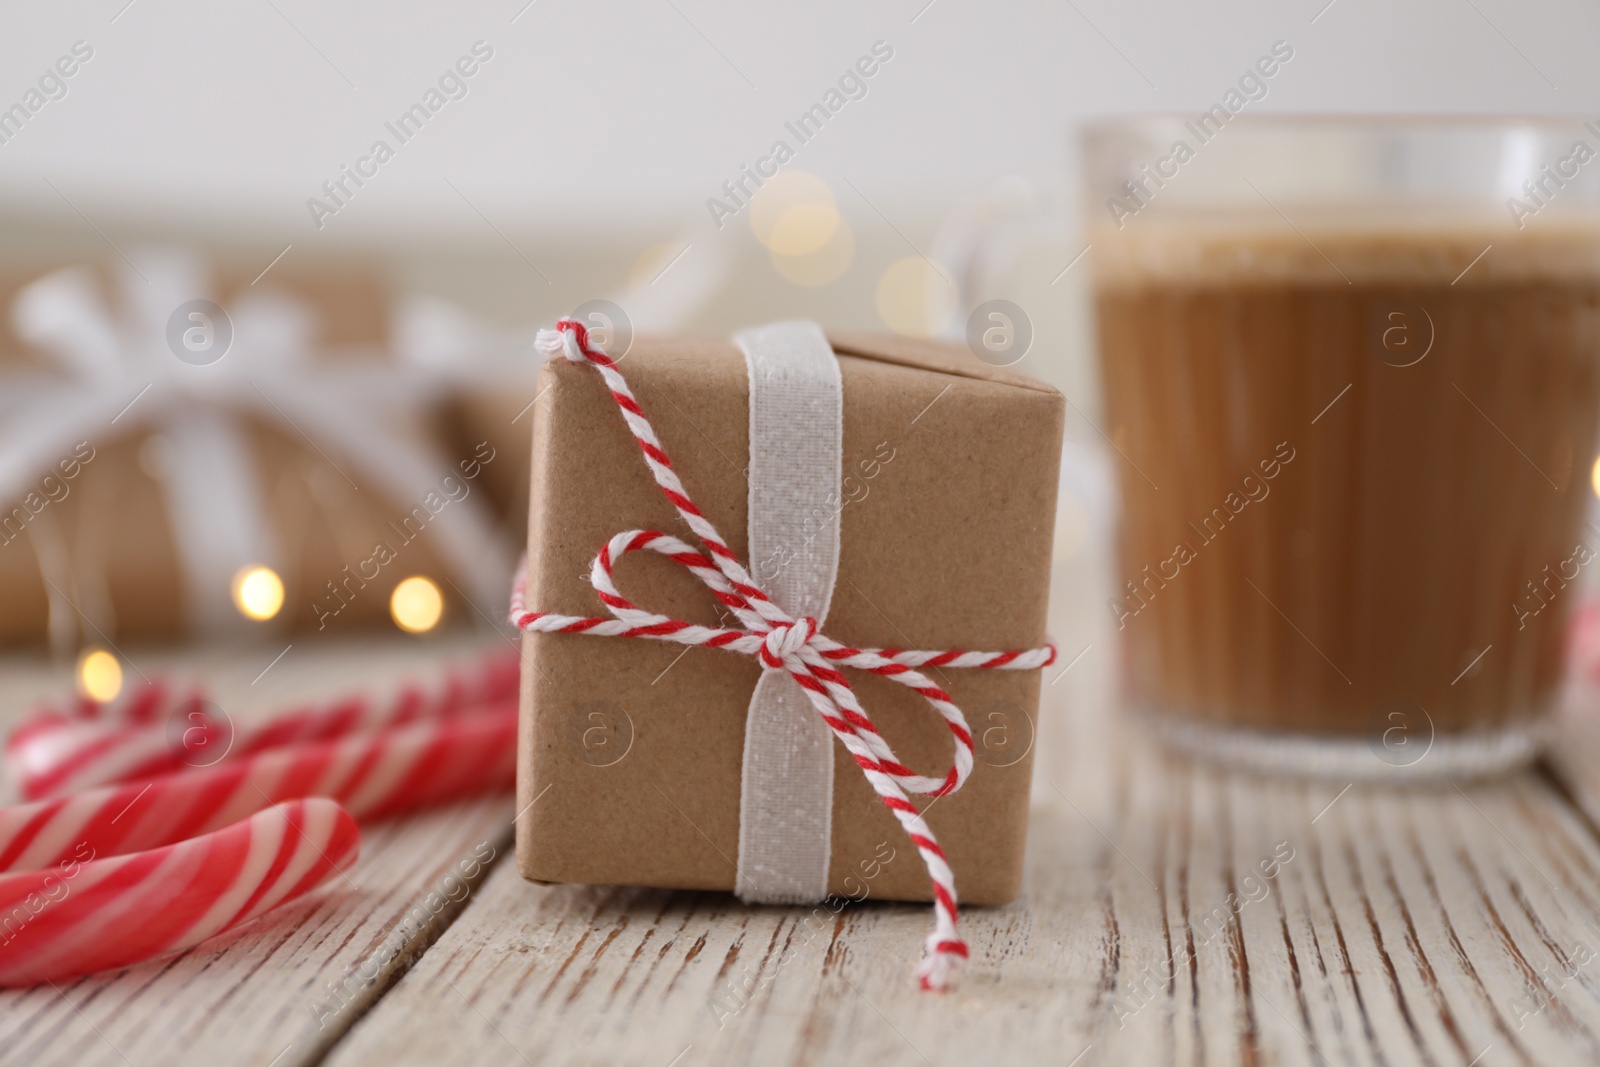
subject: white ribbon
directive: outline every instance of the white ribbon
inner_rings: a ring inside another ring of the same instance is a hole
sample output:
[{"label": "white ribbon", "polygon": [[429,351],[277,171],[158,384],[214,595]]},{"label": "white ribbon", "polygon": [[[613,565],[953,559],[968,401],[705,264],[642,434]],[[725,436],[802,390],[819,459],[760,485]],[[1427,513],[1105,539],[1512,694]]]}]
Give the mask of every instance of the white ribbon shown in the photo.
[{"label": "white ribbon", "polygon": [[[809,321],[776,323],[740,333],[733,339],[745,354],[749,378],[749,558],[752,574],[779,607],[793,616],[825,621],[837,575],[842,448],[842,389],[838,362],[819,326]],[[745,902],[794,904],[819,901],[826,896],[830,853],[834,758],[832,734],[794,680],[781,670],[764,670],[748,709],[742,772],[740,834],[736,892]]]},{"label": "white ribbon", "polygon": [[[351,359],[329,359],[315,350],[310,313],[300,304],[270,289],[250,290],[229,305],[233,343],[221,360],[199,367],[178,359],[167,342],[167,320],[182,303],[210,297],[207,274],[197,254],[176,251],[136,253],[120,279],[121,315],[108,307],[91,272],[74,267],[42,277],[18,292],[12,311],[16,333],[52,359],[64,375],[14,374],[0,380],[0,500],[15,500],[78,441],[95,443],[140,428],[159,430],[169,446],[159,471],[183,576],[191,629],[208,634],[249,624],[231,606],[230,581],[239,568],[254,563],[283,567],[245,431],[245,417],[274,426],[343,465],[397,509],[420,503],[453,468],[451,462],[407,430],[420,425],[435,391],[431,377],[370,351]],[[474,603],[494,604],[513,562],[478,500],[466,498],[439,513],[428,526],[434,546]],[[113,630],[113,619],[96,623]]]}]

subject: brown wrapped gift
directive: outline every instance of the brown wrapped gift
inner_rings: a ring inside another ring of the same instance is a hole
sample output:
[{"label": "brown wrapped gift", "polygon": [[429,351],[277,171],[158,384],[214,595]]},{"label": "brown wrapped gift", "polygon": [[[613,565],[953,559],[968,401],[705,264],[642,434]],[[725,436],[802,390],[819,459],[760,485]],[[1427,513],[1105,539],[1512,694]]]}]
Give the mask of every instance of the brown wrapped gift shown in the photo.
[{"label": "brown wrapped gift", "polygon": [[[831,336],[843,379],[843,496],[839,574],[823,632],[857,646],[930,649],[1025,649],[1043,645],[1064,401],[1044,383],[991,367],[955,347],[886,336]],[[519,776],[518,862],[528,880],[727,890],[735,886],[745,722],[760,666],[751,658],[712,648],[576,634],[524,634]],[[651,528],[694,540],[662,495],[598,373],[558,359],[545,365],[534,426],[527,602],[530,610],[577,615],[605,614],[586,575],[597,550],[621,530]],[[977,740],[978,764],[964,788],[947,798],[918,799],[954,870],[962,901],[989,904],[1013,900],[1020,890],[1040,671],[929,670],[965,713]],[[620,365],[694,500],[743,559],[746,555],[749,384],[743,354],[730,340],[638,341]],[[836,744],[829,892],[907,901],[931,899],[925,868],[843,746]],[[904,763],[924,774],[944,775],[951,761],[951,734],[919,695],[887,679],[849,671],[857,696]],[[617,567],[617,587],[638,606],[690,622],[719,625],[718,602],[690,573],[665,561],[628,559]]]}]

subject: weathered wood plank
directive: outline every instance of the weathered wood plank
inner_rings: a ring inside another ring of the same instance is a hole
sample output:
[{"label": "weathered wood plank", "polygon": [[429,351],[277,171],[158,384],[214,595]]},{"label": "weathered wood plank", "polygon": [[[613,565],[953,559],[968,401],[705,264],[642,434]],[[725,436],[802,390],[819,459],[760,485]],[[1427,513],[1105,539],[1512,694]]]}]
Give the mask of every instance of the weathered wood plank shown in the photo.
[{"label": "weathered wood plank", "polygon": [[[27,990],[0,992],[0,1062],[24,1064],[207,1064],[245,1062],[287,1064],[312,1063],[381,995],[458,913],[468,894],[507,850],[514,801],[509,796],[470,802],[364,828],[362,858],[344,877],[293,905],[178,956],[113,973]],[[209,678],[216,698],[236,719],[246,720],[292,701],[330,697],[410,676],[478,647],[455,639],[421,647],[411,641],[297,647],[251,685],[279,649],[137,656],[141,669],[151,674],[181,662],[184,674]],[[0,713],[8,720],[39,696],[58,696],[70,683],[68,672],[13,659],[6,671]]]},{"label": "weathered wood plank", "polygon": [[[1392,791],[1227,775],[1171,760],[1100,712],[1111,661],[1094,652],[1047,690],[1025,900],[963,916],[976,958],[961,993],[939,999],[916,992],[909,977],[927,918],[923,907],[853,903],[834,909],[745,908],[725,896],[597,887],[536,887],[521,882],[509,864],[461,866],[485,844],[503,852],[510,800],[460,806],[372,830],[352,881],[175,959],[66,985],[0,995],[0,1062],[37,1063],[239,1062],[328,1063],[479,1061],[673,1063],[772,1061],[953,1063],[996,1058],[1064,1063],[1541,1064],[1600,1060],[1600,850],[1590,826],[1542,772],[1460,789]],[[205,668],[242,718],[301,695],[328,695],[394,672],[394,645],[292,651],[252,688],[249,683],[276,651],[206,657]],[[0,697],[0,717],[14,714],[22,693],[60,691],[62,672],[10,669]],[[1560,752],[1569,789],[1585,803],[1583,722]],[[438,911],[423,903],[451,870],[468,877],[445,885]],[[897,841],[896,863],[915,860]],[[409,671],[416,649],[399,649]]]},{"label": "weathered wood plank", "polygon": [[502,866],[436,945],[335,1048],[330,1063],[526,1061],[532,1063],[961,1063],[994,1060],[1065,1063],[1482,1064],[1593,1062],[1600,1057],[1600,926],[1600,851],[1590,830],[1538,773],[1457,789],[1391,790],[1240,777],[1192,767],[1153,751],[1147,739],[1091,714],[1052,718],[1031,833],[1026,900],[963,915],[975,958],[960,993],[941,998],[917,992],[909,976],[927,920],[922,907],[851,903],[836,915],[793,908],[745,908],[728,897],[630,889],[528,886]]}]

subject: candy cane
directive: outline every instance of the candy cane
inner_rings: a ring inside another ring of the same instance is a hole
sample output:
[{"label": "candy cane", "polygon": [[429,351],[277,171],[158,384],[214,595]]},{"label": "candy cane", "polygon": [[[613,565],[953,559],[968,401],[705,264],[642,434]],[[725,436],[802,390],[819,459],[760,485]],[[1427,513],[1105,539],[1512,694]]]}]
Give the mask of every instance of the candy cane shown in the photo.
[{"label": "candy cane", "polygon": [[7,738],[2,756],[8,776],[23,799],[58,795],[113,782],[142,780],[307,741],[324,741],[425,720],[451,719],[488,709],[515,710],[519,671],[517,655],[497,652],[478,663],[451,671],[434,684],[406,684],[384,702],[360,696],[280,714],[260,724],[243,727],[235,738],[227,724],[217,722],[196,688],[181,691],[165,680],[134,688],[116,701],[104,705],[81,699],[64,707],[42,707],[20,723]]},{"label": "candy cane", "polygon": [[41,868],[64,861],[85,845],[98,854],[140,851],[202,835],[246,817],[265,806],[296,798],[316,796],[334,799],[359,820],[376,819],[478,794],[510,789],[515,777],[516,714],[513,709],[445,721],[423,722],[385,732],[275,750],[203,770],[194,770],[145,782],[109,787],[0,809],[0,870]]},{"label": "candy cane", "polygon": [[374,733],[275,749],[203,770],[191,770],[142,783],[107,787],[0,810],[0,872],[0,909],[0,985],[26,985],[94,970],[128,965],[191,946],[314,888],[354,859],[359,837],[353,819],[382,817],[491,790],[507,790],[514,783],[517,718],[513,707],[453,717],[428,719]]},{"label": "candy cane", "polygon": [[118,968],[185,949],[309,892],[356,860],[360,834],[352,818],[331,800],[312,798],[276,805],[210,834],[158,848],[99,859],[93,851],[80,852],[45,869],[0,875],[0,986],[26,986],[100,970]]}]

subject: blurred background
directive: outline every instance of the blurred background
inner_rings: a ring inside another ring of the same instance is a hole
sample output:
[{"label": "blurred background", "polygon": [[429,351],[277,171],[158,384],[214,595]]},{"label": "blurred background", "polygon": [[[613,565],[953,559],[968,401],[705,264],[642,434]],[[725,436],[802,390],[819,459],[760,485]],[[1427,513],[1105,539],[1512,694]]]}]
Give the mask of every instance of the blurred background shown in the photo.
[{"label": "blurred background", "polygon": [[[1081,233],[1074,127],[1089,116],[1137,112],[1199,113],[1220,101],[1262,55],[1293,53],[1247,105],[1252,112],[1442,112],[1573,115],[1574,128],[1600,112],[1600,76],[1591,60],[1600,11],[1575,1],[1522,6],[1501,0],[1188,4],[902,2],[798,7],[695,0],[322,5],[286,0],[217,5],[173,0],[112,0],[14,8],[0,19],[0,394],[0,644],[79,661],[80,684],[108,692],[116,647],[194,638],[282,642],[292,633],[436,632],[453,624],[495,628],[526,520],[527,409],[535,393],[531,331],[565,314],[596,312],[616,332],[724,331],[777,317],[961,339],[978,304],[1001,297],[1022,309],[1033,338],[1017,367],[1055,382],[1073,403],[1058,529],[1058,595],[1092,596],[1113,507],[1099,437],[1085,285],[1094,263]],[[1070,652],[1094,635],[1056,634]]]}]

